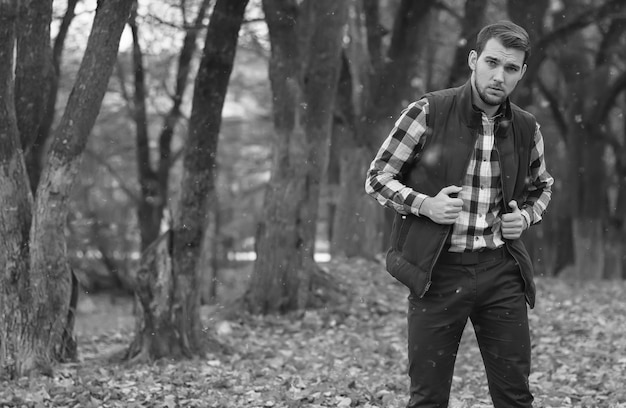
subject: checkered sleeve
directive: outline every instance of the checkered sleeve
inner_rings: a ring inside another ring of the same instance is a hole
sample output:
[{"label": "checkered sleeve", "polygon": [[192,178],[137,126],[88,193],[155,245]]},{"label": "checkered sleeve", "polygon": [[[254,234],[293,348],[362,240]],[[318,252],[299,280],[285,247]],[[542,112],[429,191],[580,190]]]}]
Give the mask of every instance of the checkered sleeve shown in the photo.
[{"label": "checkered sleeve", "polygon": [[408,168],[413,160],[423,147],[423,136],[427,130],[426,120],[428,113],[428,104],[427,99],[422,99],[409,105],[402,113],[376,155],[368,170],[365,185],[365,191],[382,205],[393,209],[399,213],[419,215],[419,208],[427,195],[415,191],[401,182],[401,176]]},{"label": "checkered sleeve", "polygon": [[544,143],[539,124],[537,124],[531,151],[529,179],[527,185],[527,195],[521,210],[523,215],[527,220],[529,226],[537,223],[541,221],[551,199],[552,187],[554,180],[547,170],[544,155]]}]

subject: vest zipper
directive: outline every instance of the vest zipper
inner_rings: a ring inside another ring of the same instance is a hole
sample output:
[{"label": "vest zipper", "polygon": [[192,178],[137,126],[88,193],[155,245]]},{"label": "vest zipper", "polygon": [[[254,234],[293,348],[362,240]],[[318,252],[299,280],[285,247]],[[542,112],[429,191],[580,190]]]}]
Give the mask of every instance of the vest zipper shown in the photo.
[{"label": "vest zipper", "polygon": [[451,231],[451,227],[449,227],[439,246],[437,252],[429,269],[428,274],[428,280],[424,290],[423,291],[419,297],[419,298],[423,298],[429,289],[432,283],[432,272],[437,261],[443,249],[446,240]]},{"label": "vest zipper", "polygon": [[524,283],[524,296],[528,304],[530,304],[530,300],[528,296],[528,293],[526,289],[529,287],[526,279],[521,269],[521,265],[520,263],[514,254],[509,250],[509,246],[508,242],[505,241],[505,246],[510,255],[512,256],[516,263],[518,265],[520,270],[520,274]]},{"label": "vest zipper", "polygon": [[[500,181],[502,190],[503,210],[504,212],[508,205],[505,195],[505,181],[504,172],[501,160],[501,156],[497,144],[497,138],[495,138],[495,130],[494,133],[494,148],[498,156],[498,163],[500,167]],[[521,264],[517,258],[513,254],[509,249],[509,243],[502,237],[508,252],[512,256],[516,263],[519,267],[521,276],[524,283],[524,294],[526,301],[530,304],[527,292],[528,283],[521,269]]]}]

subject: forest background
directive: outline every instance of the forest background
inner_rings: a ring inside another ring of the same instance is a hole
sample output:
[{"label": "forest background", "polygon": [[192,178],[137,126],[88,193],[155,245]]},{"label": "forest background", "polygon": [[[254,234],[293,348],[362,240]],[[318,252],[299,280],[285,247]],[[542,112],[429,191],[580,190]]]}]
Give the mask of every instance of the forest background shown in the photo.
[{"label": "forest background", "polygon": [[[7,381],[10,400],[56,407],[84,397],[96,406],[129,397],[125,392],[106,397],[78,384],[76,367],[98,355],[92,348],[114,343],[122,347],[111,360],[155,370],[151,363],[209,356],[209,385],[195,387],[212,396],[209,407],[247,398],[262,407],[277,399],[239,390],[228,396],[233,387],[218,356],[235,354],[250,337],[276,326],[282,333],[335,330],[366,305],[365,318],[377,324],[403,307],[402,290],[382,270],[391,216],[362,191],[366,168],[403,107],[427,91],[462,84],[469,74],[466,59],[482,24],[508,18],[528,29],[534,53],[512,100],[537,116],[546,144],[546,162],[557,183],[546,220],[524,234],[541,285],[548,293],[546,311],[559,310],[567,299],[595,292],[601,297],[581,308],[569,308],[579,323],[593,321],[593,309],[622,310],[623,288],[626,236],[626,123],[624,116],[626,77],[626,5],[617,0],[447,0],[332,0],[302,1],[289,0],[33,1],[1,0],[0,55],[3,61],[0,94],[0,190],[2,249],[0,373]],[[400,385],[377,384],[367,397],[303,386],[305,380],[291,378],[282,397],[292,404],[393,406]],[[559,406],[618,406],[624,397],[599,377],[577,389],[570,371],[552,367],[540,372],[571,387],[555,396],[549,388],[544,400]],[[389,345],[372,344],[372,355],[402,360],[402,327]],[[162,406],[205,406],[166,390],[158,379]],[[285,348],[269,358],[271,368],[282,373],[295,351]],[[473,390],[485,385],[469,380],[456,406],[477,406]],[[546,346],[553,358],[567,336],[550,332]],[[608,351],[603,356],[621,376],[626,362]],[[17,379],[44,374],[54,379],[42,388],[41,382],[14,383]],[[84,321],[96,317],[111,328],[106,337]],[[619,321],[604,321],[612,338],[620,339]],[[344,388],[355,394],[361,385],[347,381]],[[584,333],[600,341],[605,331]],[[343,383],[329,374],[321,383]],[[366,287],[369,282],[379,284],[379,294]],[[342,346],[353,341],[341,331]],[[50,390],[64,390],[56,402]],[[339,355],[343,347],[329,345]]]}]

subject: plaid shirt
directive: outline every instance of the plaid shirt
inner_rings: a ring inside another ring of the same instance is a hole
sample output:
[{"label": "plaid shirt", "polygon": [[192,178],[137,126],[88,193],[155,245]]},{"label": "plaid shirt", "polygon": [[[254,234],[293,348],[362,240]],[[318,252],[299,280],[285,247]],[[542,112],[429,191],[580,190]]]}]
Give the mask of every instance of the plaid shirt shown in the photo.
[{"label": "plaid shirt", "polygon": [[[463,200],[463,206],[448,238],[449,252],[475,251],[485,248],[497,248],[504,244],[500,228],[500,215],[503,203],[498,154],[495,148],[494,130],[499,117],[489,118],[483,112],[482,117],[482,130],[479,134],[467,170],[467,174],[458,197]],[[372,196],[381,204],[403,214],[412,214],[419,216],[419,209],[424,199],[428,196],[412,189],[399,181],[398,176],[410,160],[421,152],[424,142],[423,137],[427,130],[426,119],[429,109],[427,98],[413,103],[404,111],[378,152],[369,169],[365,187],[367,193]],[[543,137],[537,125],[530,157],[530,171],[527,203],[532,203],[522,208],[521,213],[529,226],[540,221],[551,197],[551,187],[554,180],[546,170],[544,155]],[[420,160],[429,160],[428,151]]]}]

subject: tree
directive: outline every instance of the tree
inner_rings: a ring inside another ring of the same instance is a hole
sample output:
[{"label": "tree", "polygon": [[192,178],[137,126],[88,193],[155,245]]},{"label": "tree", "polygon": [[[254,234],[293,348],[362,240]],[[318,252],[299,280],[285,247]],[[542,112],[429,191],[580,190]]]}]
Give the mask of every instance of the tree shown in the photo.
[{"label": "tree", "polygon": [[[529,231],[529,250],[539,258],[552,258],[546,265],[547,270],[554,269],[556,273],[572,264],[575,277],[581,279],[622,273],[605,271],[607,252],[621,252],[607,240],[605,231],[610,231],[608,193],[609,168],[602,158],[609,146],[613,148],[619,145],[618,139],[607,122],[608,113],[616,102],[616,96],[625,89],[622,76],[615,73],[622,72],[623,57],[609,50],[620,50],[619,39],[625,34],[621,16],[624,10],[623,2],[612,0],[590,4],[571,0],[563,11],[554,13],[554,29],[545,32],[536,21],[540,21],[548,6],[547,2],[534,2],[532,8],[518,0],[508,0],[508,10],[512,19],[527,27],[533,43],[533,53],[519,94],[522,103],[538,102],[532,91],[537,90],[547,105],[560,135],[549,135],[545,137],[547,153],[555,157],[560,142],[567,148],[562,161],[550,160],[549,165],[553,166],[557,182],[548,220],[540,229]],[[558,186],[568,186],[562,191]],[[609,263],[619,265],[622,261]]]},{"label": "tree", "polygon": [[458,86],[462,84],[467,80],[469,69],[467,62],[469,53],[474,47],[476,36],[484,24],[485,16],[485,11],[487,7],[487,0],[467,0],[465,3],[465,13],[461,23],[462,29],[449,76],[448,86]]},{"label": "tree", "polygon": [[3,212],[0,232],[5,242],[0,267],[3,271],[0,331],[0,372],[14,376],[21,376],[35,371],[49,373],[62,337],[68,312],[71,275],[66,256],[65,225],[68,208],[67,201],[76,177],[77,169],[90,131],[97,116],[115,60],[122,30],[129,13],[131,2],[127,0],[107,0],[99,3],[83,60],[64,113],[54,135],[34,200],[30,192],[22,148],[18,142],[13,95],[13,50],[16,34],[16,2],[2,0],[2,34],[0,41],[4,63],[2,84],[3,118],[7,120],[7,130],[3,132],[0,182],[3,187],[0,192],[0,204],[14,211]]},{"label": "tree", "polygon": [[[181,107],[189,79],[192,59],[196,50],[196,42],[209,6],[210,0],[203,0],[200,4],[195,21],[191,24],[185,23],[185,36],[178,60],[174,92],[170,110],[166,113],[158,140],[158,158],[154,166],[151,158],[149,138],[147,107],[147,96],[143,55],[139,39],[140,35],[136,7],[129,21],[133,39],[133,63],[134,89],[132,111],[136,134],[138,175],[140,188],[139,201],[137,207],[142,252],[158,238],[163,214],[166,208],[170,170],[174,160],[171,144],[177,124],[182,114]],[[181,12],[183,20],[187,12],[184,0],[181,4]]]},{"label": "tree", "polygon": [[[608,145],[617,146],[619,139],[607,121],[609,111],[616,101],[616,96],[626,90],[626,73],[622,67],[624,61],[614,58],[615,54],[610,51],[612,47],[617,51],[623,46],[616,44],[615,40],[626,33],[626,28],[622,18],[612,18],[624,13],[626,6],[621,2],[607,2],[611,9],[608,25],[609,29],[604,32],[603,40],[610,39],[610,41],[602,41],[594,58],[583,59],[564,50],[563,54],[568,63],[563,65],[564,78],[570,83],[569,105],[566,109],[567,121],[571,125],[568,129],[568,150],[572,159],[571,164],[572,173],[577,175],[572,181],[573,215],[573,228],[575,255],[575,272],[579,279],[601,278],[607,275],[615,276],[613,272],[607,272],[607,249],[621,240],[612,243],[607,240],[607,232],[615,226],[609,225],[608,181],[607,166],[602,158]],[[577,35],[571,39],[584,44]]]},{"label": "tree", "polygon": [[24,283],[20,284],[20,275],[28,270],[28,232],[32,214],[32,197],[25,181],[26,172],[20,143],[15,110],[14,87],[14,50],[16,38],[17,0],[2,0],[0,4],[0,58],[8,63],[1,64],[0,70],[0,205],[9,210],[0,212],[0,226],[3,238],[0,253],[0,267],[3,272],[1,279],[0,310],[0,373],[5,374],[7,369],[12,373],[17,362],[18,344],[15,335],[11,336],[9,329],[20,327],[22,313],[20,292],[25,292]]},{"label": "tree", "polygon": [[264,0],[263,6],[271,43],[270,78],[274,100],[273,112],[276,137],[273,149],[274,154],[271,179],[266,190],[263,218],[259,222],[256,238],[257,257],[249,286],[244,300],[248,310],[257,313],[280,313],[304,308],[310,300],[311,283],[317,271],[314,258],[321,180],[326,171],[332,114],[338,79],[338,71],[342,40],[347,14],[347,3],[330,0],[307,0],[300,2],[293,0]]},{"label": "tree", "polygon": [[[78,0],[68,0],[67,8],[60,22],[58,32],[53,42],[51,53],[48,46],[50,35],[49,29],[50,21],[49,17],[37,10],[46,5],[46,2],[22,2],[21,8],[25,10],[26,18],[31,21],[27,26],[39,25],[38,34],[32,34],[27,30],[17,30],[24,43],[32,43],[38,41],[44,49],[22,53],[27,57],[33,58],[35,66],[40,66],[41,72],[29,70],[18,70],[16,77],[23,77],[23,85],[31,91],[36,102],[32,106],[37,106],[37,109],[17,107],[18,114],[24,113],[24,118],[20,122],[25,124],[25,131],[21,131],[24,151],[31,188],[34,194],[39,182],[43,165],[46,144],[50,137],[55,113],[62,55],[68,31],[71,23],[75,16],[74,11]],[[38,112],[35,117],[27,118],[29,112]],[[17,66],[23,66],[27,61],[18,62]],[[27,98],[21,98],[24,104]],[[32,125],[37,123],[38,127]]]},{"label": "tree", "polygon": [[124,357],[138,361],[164,357],[189,357],[200,354],[207,348],[200,317],[199,277],[198,262],[203,239],[215,193],[216,156],[222,109],[235,54],[238,36],[248,0],[218,0],[215,4],[206,34],[203,52],[194,87],[191,117],[183,162],[182,192],[178,208],[169,231],[151,244],[144,252],[140,269],[137,275],[136,292],[141,310],[137,318],[135,337]]},{"label": "tree", "polygon": [[428,36],[428,21],[434,2],[409,0],[401,1],[394,13],[393,24],[387,46],[384,38],[388,32],[382,25],[382,10],[378,1],[372,0],[351,1],[350,41],[345,50],[344,64],[339,109],[337,115],[341,132],[333,137],[335,157],[341,158],[336,199],[338,204],[333,225],[332,253],[336,255],[372,257],[386,248],[386,238],[390,229],[390,221],[385,219],[391,213],[382,211],[378,204],[366,196],[363,185],[367,169],[383,137],[387,135],[393,123],[393,119],[407,103],[419,97],[426,89],[414,86],[416,82],[427,82],[419,72],[425,71],[423,57],[425,40]]}]

